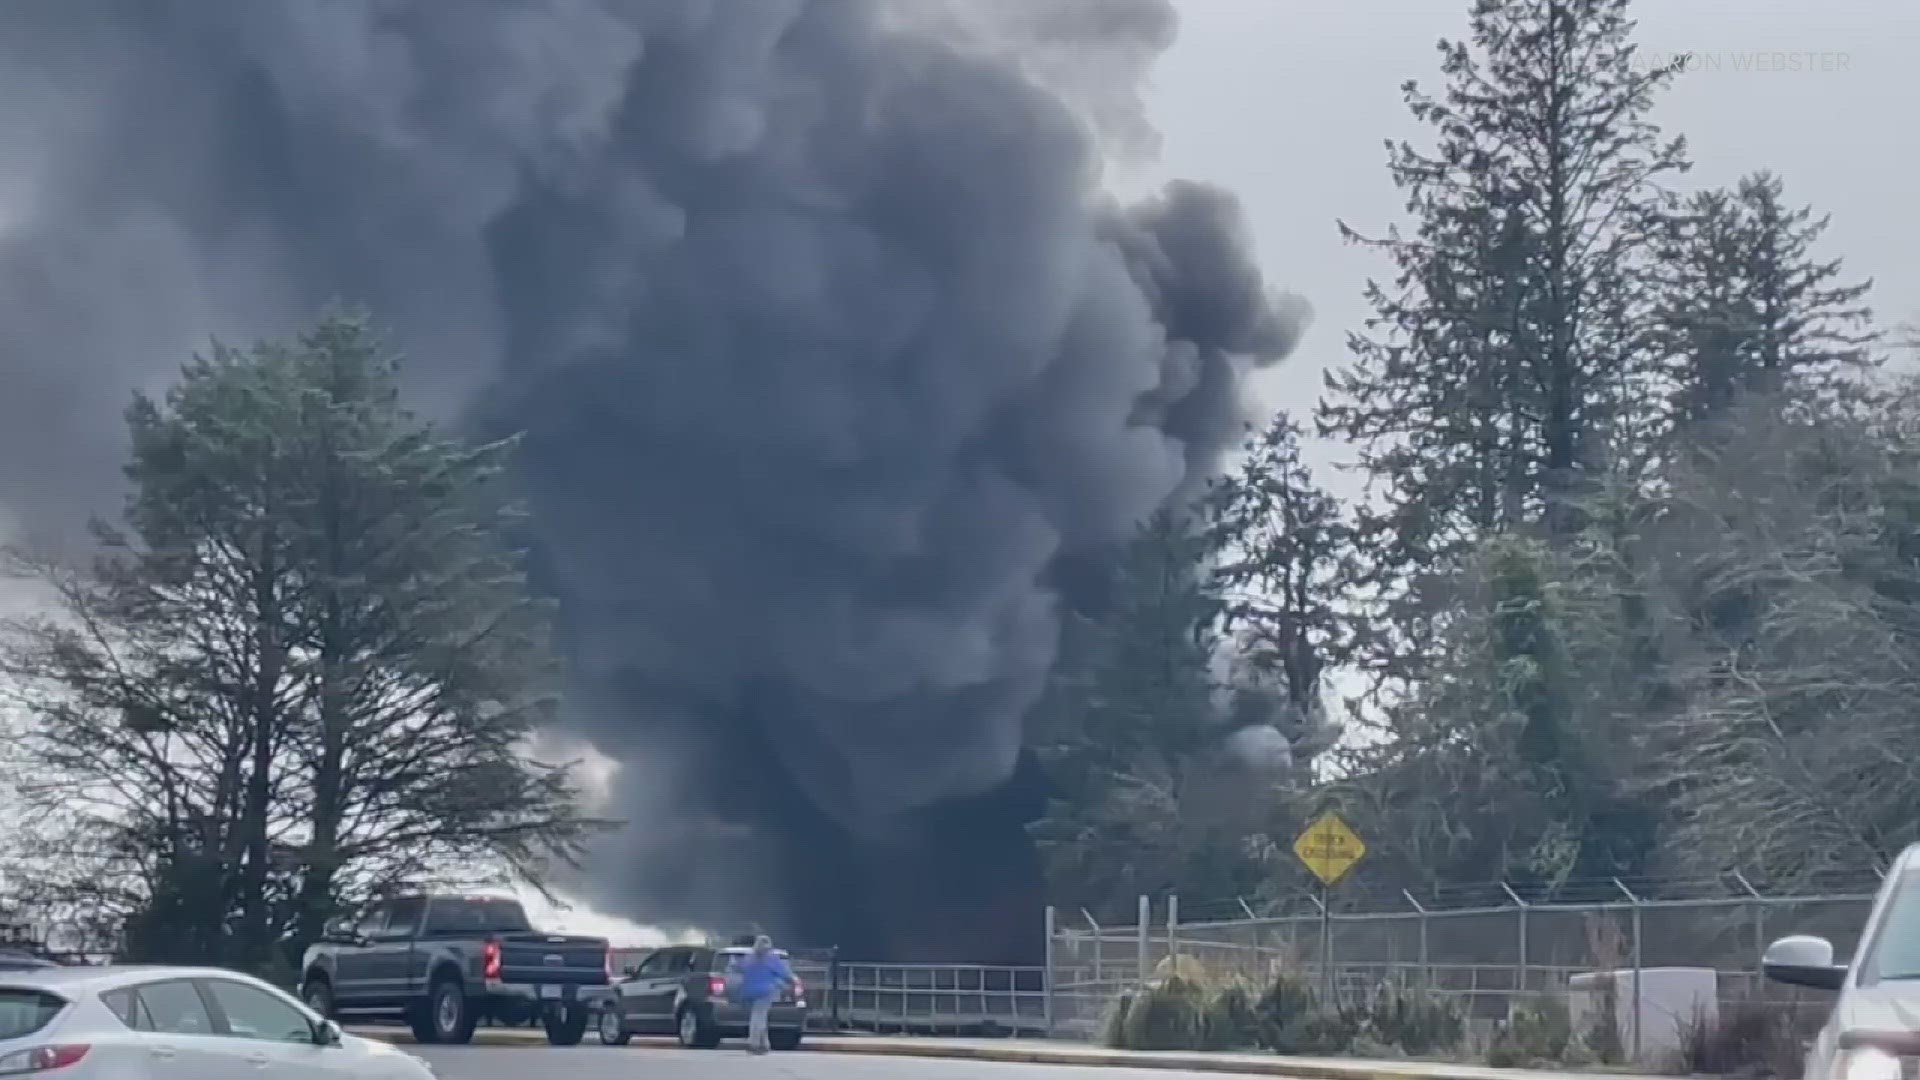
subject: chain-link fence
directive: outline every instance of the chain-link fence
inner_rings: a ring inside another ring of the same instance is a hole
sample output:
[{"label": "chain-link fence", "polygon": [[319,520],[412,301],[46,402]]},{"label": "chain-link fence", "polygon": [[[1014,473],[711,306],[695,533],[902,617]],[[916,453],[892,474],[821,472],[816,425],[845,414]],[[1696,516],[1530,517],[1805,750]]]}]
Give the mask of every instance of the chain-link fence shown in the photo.
[{"label": "chain-link fence", "polygon": [[1049,914],[1049,1018],[1056,1034],[1085,1036],[1097,1028],[1116,995],[1148,979],[1169,955],[1191,957],[1213,972],[1236,972],[1263,979],[1279,969],[1299,972],[1346,1000],[1386,981],[1417,985],[1460,1001],[1470,1019],[1504,1019],[1516,1000],[1532,994],[1562,992],[1575,972],[1682,967],[1713,969],[1722,1001],[1735,1001],[1760,994],[1759,958],[1769,940],[1789,934],[1815,934],[1833,940],[1837,956],[1850,956],[1871,905],[1871,891],[1784,897],[1757,894],[1649,900],[1620,884],[1613,899],[1581,902],[1528,902],[1512,890],[1503,890],[1507,903],[1463,908],[1433,909],[1402,893],[1403,907],[1381,910],[1314,910],[1263,916],[1242,904],[1242,918],[1181,921],[1177,897],[1150,906],[1143,897],[1139,916],[1129,925],[1102,924],[1084,912],[1069,920],[1056,910]]}]

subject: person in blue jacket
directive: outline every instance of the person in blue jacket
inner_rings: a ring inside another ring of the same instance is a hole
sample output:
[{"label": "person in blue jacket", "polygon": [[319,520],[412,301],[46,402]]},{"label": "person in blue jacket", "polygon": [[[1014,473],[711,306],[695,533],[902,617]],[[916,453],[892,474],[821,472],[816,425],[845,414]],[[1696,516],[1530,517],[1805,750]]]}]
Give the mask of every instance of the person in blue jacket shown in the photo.
[{"label": "person in blue jacket", "polygon": [[796,979],[787,961],[774,950],[771,937],[759,934],[755,939],[750,953],[738,956],[731,962],[729,974],[737,985],[736,998],[750,1006],[749,1051],[755,1054],[767,1054],[770,1050],[768,1027],[770,1009],[781,990],[792,985]]}]

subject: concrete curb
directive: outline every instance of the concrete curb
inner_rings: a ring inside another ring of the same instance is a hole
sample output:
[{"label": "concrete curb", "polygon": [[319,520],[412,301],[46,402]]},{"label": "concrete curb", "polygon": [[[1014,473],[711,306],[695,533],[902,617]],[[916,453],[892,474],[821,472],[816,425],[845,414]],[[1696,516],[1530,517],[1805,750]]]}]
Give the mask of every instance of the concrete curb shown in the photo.
[{"label": "concrete curb", "polygon": [[[1553,1076],[1566,1080],[1566,1074],[1407,1062],[1344,1062],[1171,1052],[1131,1052],[1079,1046],[1054,1048],[1020,1044],[1006,1046],[862,1037],[809,1036],[800,1048],[802,1052],[981,1061],[1026,1064],[1166,1070],[1294,1078],[1298,1080],[1470,1080]],[[475,1033],[474,1046],[529,1049],[546,1047],[545,1035],[532,1029],[481,1029]],[[354,1035],[400,1045],[413,1045],[415,1041],[405,1029],[369,1028],[351,1030]],[[671,1039],[635,1038],[629,1048],[673,1048],[678,1045]],[[590,1036],[583,1046],[597,1045]]]}]

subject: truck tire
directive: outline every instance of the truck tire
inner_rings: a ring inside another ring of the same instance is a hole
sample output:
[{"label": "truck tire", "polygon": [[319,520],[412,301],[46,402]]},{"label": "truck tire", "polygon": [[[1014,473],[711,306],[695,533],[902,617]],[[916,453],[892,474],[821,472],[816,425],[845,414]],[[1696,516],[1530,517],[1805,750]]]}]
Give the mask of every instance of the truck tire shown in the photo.
[{"label": "truck tire", "polygon": [[676,1016],[676,1029],[678,1040],[683,1047],[691,1049],[714,1049],[721,1042],[718,1030],[708,1010],[692,1005],[683,1005]]},{"label": "truck tire", "polygon": [[302,988],[301,996],[304,1003],[321,1018],[330,1020],[335,1019],[335,999],[330,983],[323,974],[316,972],[309,974]]},{"label": "truck tire", "polygon": [[549,1044],[556,1046],[575,1046],[582,1041],[588,1025],[588,1011],[583,1005],[574,1004],[553,1007],[544,1011],[541,1018]]},{"label": "truck tire", "polygon": [[774,1051],[785,1052],[797,1050],[802,1042],[803,1032],[799,1029],[783,1029],[769,1032],[769,1044]]},{"label": "truck tire", "polygon": [[432,1038],[423,1041],[439,1044],[463,1045],[472,1042],[478,1017],[458,977],[443,975],[435,979],[430,988],[424,1026]]},{"label": "truck tire", "polygon": [[626,1046],[633,1036],[626,1028],[617,1009],[607,1009],[600,1012],[596,1026],[596,1030],[599,1041],[604,1045],[615,1046]]}]

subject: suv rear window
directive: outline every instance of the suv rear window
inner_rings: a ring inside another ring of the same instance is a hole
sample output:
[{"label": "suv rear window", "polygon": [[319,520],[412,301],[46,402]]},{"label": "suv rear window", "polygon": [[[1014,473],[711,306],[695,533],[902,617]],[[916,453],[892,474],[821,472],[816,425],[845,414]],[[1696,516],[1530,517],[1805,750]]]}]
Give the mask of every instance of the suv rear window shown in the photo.
[{"label": "suv rear window", "polygon": [[[715,973],[723,973],[727,971],[733,961],[748,956],[752,950],[737,948],[730,948],[716,953],[710,969]],[[783,959],[792,959],[786,950],[776,948],[773,953]]]},{"label": "suv rear window", "polygon": [[0,1040],[20,1038],[42,1030],[68,1003],[57,995],[38,989],[0,988]]}]

